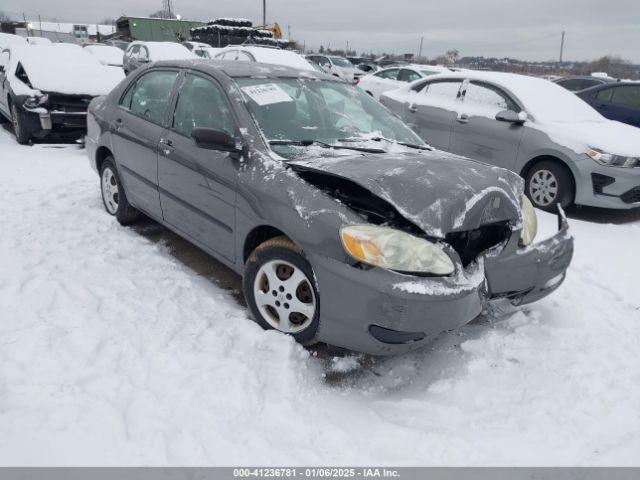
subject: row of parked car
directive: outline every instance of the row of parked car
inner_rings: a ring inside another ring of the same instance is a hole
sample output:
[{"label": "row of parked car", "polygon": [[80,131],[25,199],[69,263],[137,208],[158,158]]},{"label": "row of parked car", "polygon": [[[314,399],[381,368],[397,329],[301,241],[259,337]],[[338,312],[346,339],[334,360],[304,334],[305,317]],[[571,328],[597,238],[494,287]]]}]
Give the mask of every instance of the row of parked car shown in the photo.
[{"label": "row of parked car", "polygon": [[[0,109],[14,124],[18,141],[25,141],[25,125],[32,137],[72,118],[86,126],[86,148],[92,167],[98,172],[105,211],[127,225],[144,213],[205,250],[243,276],[243,288],[251,314],[262,326],[282,331],[305,343],[316,340],[373,354],[389,354],[420,346],[438,333],[471,321],[489,300],[502,297],[520,305],[545,297],[563,282],[574,248],[562,207],[574,203],[619,208],[640,207],[640,130],[605,118],[570,91],[549,81],[517,75],[404,65],[372,73],[392,72],[402,87],[372,89],[370,79],[362,77],[357,85],[321,71],[293,52],[238,45],[209,53],[220,61],[210,61],[193,52],[203,45],[179,46],[190,54],[181,59],[161,59],[174,45],[133,42],[125,48],[123,68],[99,61],[85,48],[60,45],[10,46],[2,51],[1,64],[8,107]],[[533,205],[558,213],[558,234],[536,243],[537,222]]]}]

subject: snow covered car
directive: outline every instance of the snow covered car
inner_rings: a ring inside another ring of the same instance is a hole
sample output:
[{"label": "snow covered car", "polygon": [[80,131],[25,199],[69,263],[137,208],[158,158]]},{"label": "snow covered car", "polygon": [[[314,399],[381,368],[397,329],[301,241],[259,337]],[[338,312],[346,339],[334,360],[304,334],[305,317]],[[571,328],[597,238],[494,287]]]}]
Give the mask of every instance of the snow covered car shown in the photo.
[{"label": "snow covered car", "polygon": [[123,67],[125,75],[127,75],[139,67],[155,61],[168,60],[193,59],[199,58],[184,46],[178,43],[172,42],[157,42],[135,41],[130,43],[125,52],[123,59]]},{"label": "snow covered car", "polygon": [[352,63],[345,58],[331,55],[314,54],[312,55],[307,55],[306,59],[320,66],[326,73],[342,79],[350,83],[354,82],[355,78],[355,69]]},{"label": "snow covered car", "polygon": [[14,45],[0,51],[0,114],[13,122],[14,132],[19,143],[24,144],[35,138],[42,138],[54,133],[81,135],[86,131],[86,113],[89,103],[94,97],[107,94],[114,86],[124,78],[121,68],[104,66],[96,58],[76,45],[52,44],[54,45]]},{"label": "snow covered car", "polygon": [[537,227],[535,210],[523,194],[523,182],[515,173],[428,148],[407,126],[361,89],[324,74],[251,62],[207,61],[162,62],[136,71],[109,94],[90,104],[86,145],[91,166],[98,172],[105,210],[123,225],[135,221],[140,211],[184,237],[242,275],[244,294],[252,315],[262,327],[288,333],[301,343],[316,341],[373,354],[393,354],[423,345],[437,333],[464,325],[479,314],[487,300],[504,297],[515,303],[528,303],[546,296],[562,283],[574,249],[563,212],[559,210],[559,232],[543,242],[533,243]]},{"label": "snow covered car", "polygon": [[382,94],[381,102],[395,112],[417,131],[422,138],[434,147],[515,171],[525,179],[525,191],[536,207],[554,212],[558,204],[564,207],[574,204],[615,209],[640,208],[640,129],[606,119],[576,95],[556,84],[540,78],[504,73],[467,71],[440,75]]},{"label": "snow covered car", "polygon": [[92,44],[84,46],[84,50],[93,55],[104,65],[119,67],[123,67],[123,57],[124,55],[123,50],[115,46],[99,44]]},{"label": "snow covered car", "polygon": [[452,71],[445,67],[438,66],[418,65],[407,65],[405,66],[388,68],[366,75],[360,77],[357,85],[378,100],[382,93],[400,88],[407,84],[418,80],[425,77],[446,72]]},{"label": "snow covered car", "polygon": [[24,38],[17,35],[5,33],[0,32],[0,51],[12,45],[26,45],[28,44]]},{"label": "snow covered car", "polygon": [[286,66],[299,69],[313,71],[314,67],[303,57],[295,52],[272,47],[256,46],[227,46],[219,51],[215,57],[217,60],[226,60],[247,61]]}]

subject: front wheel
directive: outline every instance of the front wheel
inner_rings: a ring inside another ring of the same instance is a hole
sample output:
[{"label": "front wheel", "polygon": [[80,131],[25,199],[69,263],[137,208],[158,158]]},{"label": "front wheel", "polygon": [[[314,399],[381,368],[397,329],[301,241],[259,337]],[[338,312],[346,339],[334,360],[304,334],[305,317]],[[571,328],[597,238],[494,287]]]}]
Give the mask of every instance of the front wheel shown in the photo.
[{"label": "front wheel", "polygon": [[243,283],[244,295],[253,318],[265,329],[274,329],[293,336],[296,341],[305,344],[313,341],[319,325],[319,296],[312,267],[295,244],[285,237],[276,237],[261,244],[252,253],[246,262]]},{"label": "front wheel", "polygon": [[26,145],[30,142],[32,135],[25,115],[18,106],[14,103],[12,103],[11,108],[12,120],[14,131],[15,136],[18,143],[22,145]]},{"label": "front wheel", "polygon": [[121,225],[127,225],[132,223],[139,218],[139,212],[129,204],[125,193],[121,183],[112,157],[108,157],[103,163],[101,167],[100,181],[102,198],[105,209],[110,215],[115,216],[118,221]]},{"label": "front wheel", "polygon": [[553,212],[557,211],[557,206],[560,205],[565,208],[571,205],[574,199],[574,191],[572,179],[570,172],[564,167],[554,162],[545,160],[534,165],[529,171],[526,177],[525,187],[527,195],[535,207],[548,211]]}]

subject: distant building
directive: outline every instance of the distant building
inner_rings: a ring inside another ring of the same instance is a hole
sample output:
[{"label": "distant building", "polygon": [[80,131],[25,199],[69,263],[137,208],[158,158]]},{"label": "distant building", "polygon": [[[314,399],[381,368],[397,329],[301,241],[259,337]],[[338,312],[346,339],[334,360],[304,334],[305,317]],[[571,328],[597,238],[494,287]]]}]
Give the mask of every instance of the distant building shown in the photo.
[{"label": "distant building", "polygon": [[130,40],[153,41],[183,41],[191,39],[191,29],[205,25],[205,23],[196,21],[172,19],[165,19],[141,17],[120,17],[116,22],[116,33],[119,38]]},{"label": "distant building", "polygon": [[53,42],[78,43],[88,43],[100,41],[106,37],[112,36],[115,32],[115,25],[104,25],[81,23],[50,22],[34,20],[30,20],[20,27],[15,29],[15,34],[25,37],[30,36],[47,38]]}]

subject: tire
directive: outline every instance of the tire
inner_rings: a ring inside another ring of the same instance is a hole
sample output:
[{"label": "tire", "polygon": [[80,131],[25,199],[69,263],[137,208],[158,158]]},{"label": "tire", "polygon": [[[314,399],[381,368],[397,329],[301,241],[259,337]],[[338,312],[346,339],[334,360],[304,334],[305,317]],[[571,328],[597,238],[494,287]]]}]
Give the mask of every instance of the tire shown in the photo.
[{"label": "tire", "polygon": [[31,131],[24,113],[15,103],[12,103],[11,106],[12,121],[15,135],[17,142],[22,145],[25,145],[30,143],[32,135]]},{"label": "tire", "polygon": [[535,207],[551,212],[556,212],[558,204],[565,208],[572,205],[575,197],[573,180],[570,171],[565,167],[553,161],[545,160],[534,164],[528,171],[525,181],[525,193]]},{"label": "tire", "polygon": [[130,205],[127,199],[126,194],[119,178],[113,157],[110,156],[105,159],[101,166],[100,175],[100,185],[102,199],[105,209],[110,215],[115,216],[117,220],[121,225],[125,226],[134,222],[139,218],[140,214],[135,208]]},{"label": "tire", "polygon": [[[319,324],[320,301],[313,271],[311,266],[297,246],[283,235],[264,242],[253,251],[246,262],[243,280],[243,289],[246,301],[252,316],[257,323],[266,330],[273,329],[292,336],[298,342],[304,344],[313,343]],[[281,319],[286,315],[288,318],[284,326]]]}]

